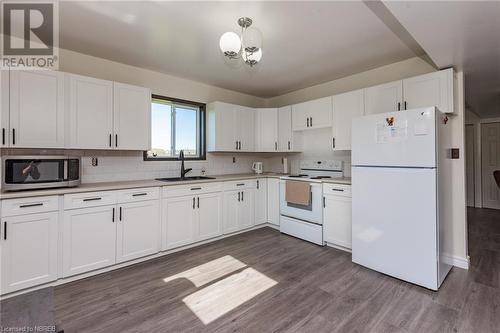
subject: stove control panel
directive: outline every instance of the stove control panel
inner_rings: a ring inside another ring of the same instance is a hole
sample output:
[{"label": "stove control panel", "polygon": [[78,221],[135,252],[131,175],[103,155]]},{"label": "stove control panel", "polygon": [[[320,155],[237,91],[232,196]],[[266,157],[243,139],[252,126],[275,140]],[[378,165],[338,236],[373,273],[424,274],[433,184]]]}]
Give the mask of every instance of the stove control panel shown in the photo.
[{"label": "stove control panel", "polygon": [[343,171],[343,162],[341,161],[329,160],[305,160],[300,162],[300,169],[310,170],[327,171]]}]

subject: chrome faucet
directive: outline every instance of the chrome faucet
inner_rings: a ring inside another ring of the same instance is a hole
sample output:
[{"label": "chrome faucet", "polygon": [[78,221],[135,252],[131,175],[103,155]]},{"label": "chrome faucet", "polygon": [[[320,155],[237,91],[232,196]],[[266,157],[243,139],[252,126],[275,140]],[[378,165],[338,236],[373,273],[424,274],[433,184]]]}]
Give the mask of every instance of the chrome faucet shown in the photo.
[{"label": "chrome faucet", "polygon": [[192,168],[189,168],[185,169],[184,162],[184,153],[182,149],[179,153],[179,160],[181,160],[181,169],[180,174],[181,172],[180,178],[183,179],[184,179],[186,174],[192,170]]}]

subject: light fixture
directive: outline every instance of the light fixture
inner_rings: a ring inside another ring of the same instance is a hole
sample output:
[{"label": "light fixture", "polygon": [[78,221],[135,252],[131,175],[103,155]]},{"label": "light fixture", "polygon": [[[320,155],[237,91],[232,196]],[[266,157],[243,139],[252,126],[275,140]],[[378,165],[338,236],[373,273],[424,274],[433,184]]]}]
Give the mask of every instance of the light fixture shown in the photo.
[{"label": "light fixture", "polygon": [[259,30],[253,27],[249,27],[252,25],[252,19],[247,17],[243,17],[237,20],[239,26],[241,27],[241,31],[240,36],[233,32],[227,32],[222,35],[220,39],[219,44],[221,50],[225,56],[231,59],[237,59],[242,58],[244,62],[252,67],[258,63],[262,57],[262,36]]}]

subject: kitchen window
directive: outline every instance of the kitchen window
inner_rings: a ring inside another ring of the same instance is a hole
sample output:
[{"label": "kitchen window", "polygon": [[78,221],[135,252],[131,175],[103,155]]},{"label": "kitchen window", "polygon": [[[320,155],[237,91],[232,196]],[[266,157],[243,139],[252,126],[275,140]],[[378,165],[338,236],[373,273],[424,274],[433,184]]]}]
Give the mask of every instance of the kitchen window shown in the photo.
[{"label": "kitchen window", "polygon": [[155,95],[152,96],[151,117],[151,150],[144,153],[144,160],[177,160],[180,151],[183,150],[184,154],[186,160],[205,160],[205,104]]}]

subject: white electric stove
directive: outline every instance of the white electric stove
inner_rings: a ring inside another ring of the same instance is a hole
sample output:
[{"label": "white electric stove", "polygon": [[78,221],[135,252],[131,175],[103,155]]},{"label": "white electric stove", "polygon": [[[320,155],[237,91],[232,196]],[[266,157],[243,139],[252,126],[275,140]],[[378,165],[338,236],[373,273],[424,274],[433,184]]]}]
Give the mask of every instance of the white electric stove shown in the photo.
[{"label": "white electric stove", "polygon": [[[322,200],[323,194],[321,181],[325,179],[343,177],[343,165],[342,161],[332,161],[305,160],[300,162],[300,170],[299,174],[280,177],[280,232],[288,234],[319,245],[324,245],[323,238],[323,207]],[[287,181],[302,181],[310,183],[311,195],[310,205],[305,206],[286,202],[286,185]]]}]

